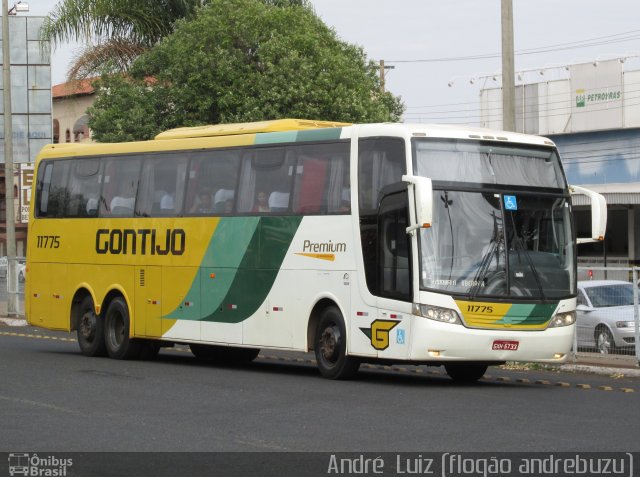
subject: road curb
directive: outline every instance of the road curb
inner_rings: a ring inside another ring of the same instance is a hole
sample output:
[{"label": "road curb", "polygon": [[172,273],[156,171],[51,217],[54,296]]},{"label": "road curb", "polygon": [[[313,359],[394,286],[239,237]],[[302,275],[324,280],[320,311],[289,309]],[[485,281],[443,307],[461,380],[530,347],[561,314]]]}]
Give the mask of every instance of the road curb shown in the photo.
[{"label": "road curb", "polygon": [[0,324],[3,324],[7,326],[16,327],[27,326],[28,324],[26,320],[22,318],[16,318],[0,317]]},{"label": "road curb", "polygon": [[622,377],[640,377],[640,369],[636,369],[621,367],[610,367],[591,365],[568,364],[560,366],[561,371],[574,372],[579,372],[603,375],[611,376],[614,375]]}]

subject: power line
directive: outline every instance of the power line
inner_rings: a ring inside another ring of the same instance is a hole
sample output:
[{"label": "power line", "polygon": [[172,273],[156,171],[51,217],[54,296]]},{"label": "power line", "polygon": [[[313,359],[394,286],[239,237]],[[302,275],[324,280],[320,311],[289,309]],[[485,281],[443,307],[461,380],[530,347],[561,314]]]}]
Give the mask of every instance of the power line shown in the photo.
[{"label": "power line", "polygon": [[[633,30],[631,31],[573,42],[564,43],[528,49],[519,50],[514,53],[518,56],[531,55],[552,52],[612,44],[632,41],[640,39],[640,30]],[[400,60],[387,60],[388,63],[430,63],[439,62],[470,61],[497,58],[501,58],[501,53],[492,53],[488,54],[482,54],[463,56]]]}]

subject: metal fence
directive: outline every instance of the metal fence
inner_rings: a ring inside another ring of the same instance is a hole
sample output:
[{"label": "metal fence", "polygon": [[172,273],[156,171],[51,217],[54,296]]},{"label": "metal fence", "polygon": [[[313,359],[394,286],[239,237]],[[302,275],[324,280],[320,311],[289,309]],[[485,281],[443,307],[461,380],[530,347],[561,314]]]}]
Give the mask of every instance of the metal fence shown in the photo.
[{"label": "metal fence", "polygon": [[584,357],[595,359],[635,358],[639,356],[640,340],[639,278],[640,268],[620,267],[584,267],[578,267],[578,286],[576,332],[574,347],[574,352],[577,357]]}]

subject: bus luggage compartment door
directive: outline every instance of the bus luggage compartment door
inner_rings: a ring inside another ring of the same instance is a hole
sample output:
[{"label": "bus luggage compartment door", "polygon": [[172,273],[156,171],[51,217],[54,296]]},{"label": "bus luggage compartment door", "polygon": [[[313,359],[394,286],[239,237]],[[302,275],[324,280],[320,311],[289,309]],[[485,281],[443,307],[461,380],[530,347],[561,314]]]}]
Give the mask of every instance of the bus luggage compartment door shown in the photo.
[{"label": "bus luggage compartment door", "polygon": [[162,295],[161,278],[162,269],[158,266],[147,266],[143,267],[136,267],[135,272],[135,302],[134,331],[136,336],[157,337],[162,337],[162,312],[161,299]]}]

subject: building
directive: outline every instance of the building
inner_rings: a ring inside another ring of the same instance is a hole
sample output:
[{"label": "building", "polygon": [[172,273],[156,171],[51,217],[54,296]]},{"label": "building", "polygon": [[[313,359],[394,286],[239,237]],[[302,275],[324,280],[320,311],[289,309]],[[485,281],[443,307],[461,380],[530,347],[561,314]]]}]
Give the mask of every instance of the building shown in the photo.
[{"label": "building", "polygon": [[88,125],[88,116],[86,113],[87,109],[92,105],[95,97],[95,89],[92,85],[92,79],[69,82],[53,86],[52,91],[53,133],[53,143],[90,141],[91,135]]},{"label": "building", "polygon": [[[640,71],[625,71],[627,63],[624,58],[557,67],[552,79],[516,85],[516,128],[518,132],[548,136],[558,145],[569,183],[587,187],[604,195],[608,205],[608,224],[604,243],[584,244],[577,250],[581,264],[605,265],[640,266]],[[486,87],[480,93],[482,126],[502,130],[502,87]],[[587,198],[574,195],[574,209],[579,236],[587,236],[590,229]],[[528,73],[538,80],[548,75],[541,70]]]}]

